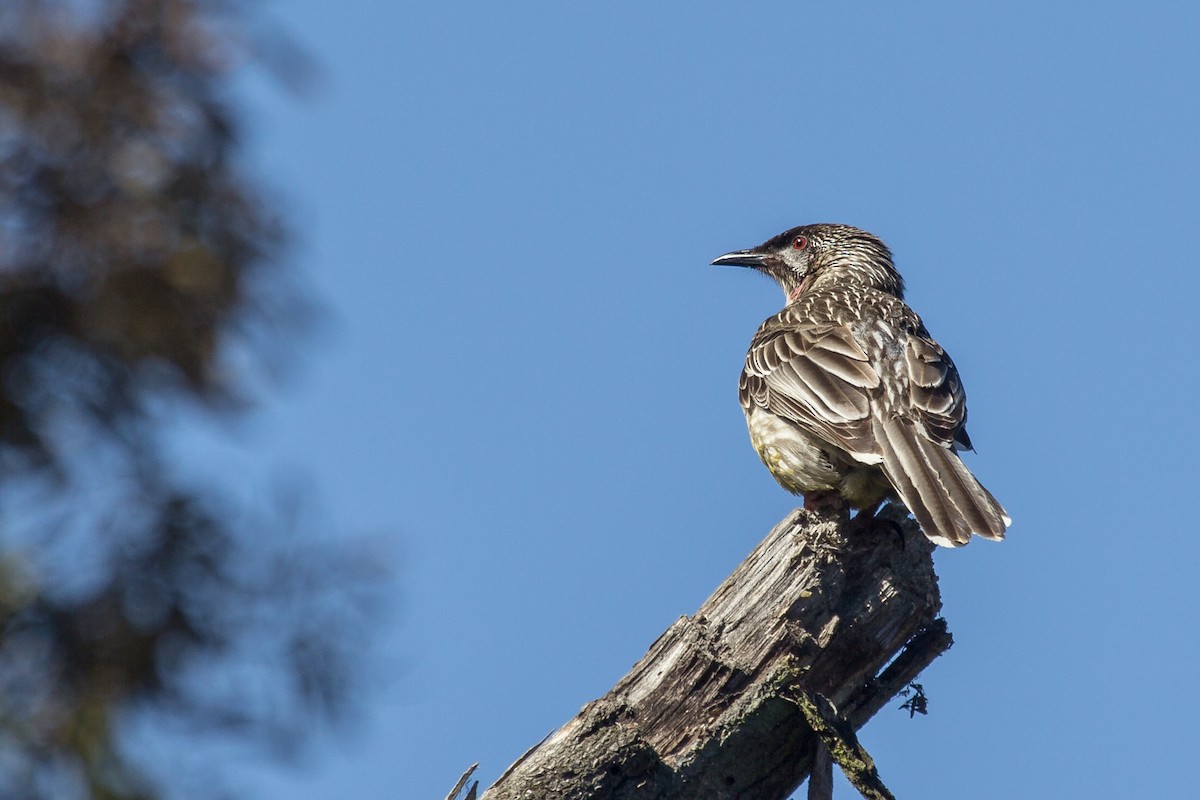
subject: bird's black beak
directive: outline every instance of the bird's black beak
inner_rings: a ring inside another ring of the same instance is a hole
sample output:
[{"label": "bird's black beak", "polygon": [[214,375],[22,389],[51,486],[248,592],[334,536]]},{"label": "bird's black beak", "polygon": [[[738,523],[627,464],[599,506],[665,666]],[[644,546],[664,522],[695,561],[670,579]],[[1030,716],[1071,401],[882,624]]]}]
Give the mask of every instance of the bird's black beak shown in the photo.
[{"label": "bird's black beak", "polygon": [[711,263],[712,265],[731,266],[738,266],[754,268],[762,268],[765,264],[765,255],[756,249],[733,251],[714,259]]}]

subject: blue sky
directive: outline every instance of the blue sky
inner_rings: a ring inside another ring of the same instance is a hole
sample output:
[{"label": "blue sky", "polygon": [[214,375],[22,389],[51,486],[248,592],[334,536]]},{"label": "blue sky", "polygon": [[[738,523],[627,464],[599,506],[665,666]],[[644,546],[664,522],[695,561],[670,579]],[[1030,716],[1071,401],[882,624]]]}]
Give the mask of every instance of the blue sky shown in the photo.
[{"label": "blue sky", "polygon": [[749,446],[736,397],[737,374],[753,330],[782,303],[776,287],[743,271],[706,266],[712,258],[801,223],[838,220],[873,230],[893,247],[913,305],[959,365],[971,402],[972,467],[1015,518],[1009,541],[937,554],[946,617],[957,644],[922,676],[931,704],[928,718],[885,709],[861,734],[898,797],[1183,796],[1193,785],[1186,771],[1161,768],[1195,757],[1200,603],[1192,589],[1200,544],[1194,512],[1200,108],[1200,8],[1191,3],[821,4],[356,3],[352,6],[297,0],[272,10],[320,65],[319,91],[301,102],[253,81],[248,89],[254,167],[278,187],[300,239],[296,256],[329,318],[280,398],[236,435],[249,470],[306,472],[325,515],[342,531],[382,533],[397,549],[395,619],[380,638],[389,676],[353,737],[321,743],[300,772],[253,771],[249,780],[265,797],[441,798],[471,761],[486,785],[522,752],[616,682],[673,619],[691,613],[796,501],[776,486]]}]

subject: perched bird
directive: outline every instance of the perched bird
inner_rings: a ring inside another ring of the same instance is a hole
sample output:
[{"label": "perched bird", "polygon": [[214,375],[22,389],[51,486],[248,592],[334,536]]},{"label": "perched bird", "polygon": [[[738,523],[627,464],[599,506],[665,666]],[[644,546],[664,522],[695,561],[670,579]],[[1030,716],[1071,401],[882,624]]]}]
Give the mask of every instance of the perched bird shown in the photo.
[{"label": "perched bird", "polygon": [[872,515],[885,500],[898,497],[912,513],[929,539],[943,546],[961,546],[974,535],[999,541],[1012,521],[1001,506],[962,463],[957,451],[973,449],[965,429],[967,413],[964,391],[954,364],[903,299],[903,283],[886,245],[873,234],[847,225],[815,224],[793,228],[754,248],[724,254],[711,263],[749,267],[774,278],[785,293],[786,307],[761,325],[751,342],[738,389],[753,446],[778,482],[788,491],[805,495],[806,506],[819,503],[822,493],[836,493],[861,515]]}]

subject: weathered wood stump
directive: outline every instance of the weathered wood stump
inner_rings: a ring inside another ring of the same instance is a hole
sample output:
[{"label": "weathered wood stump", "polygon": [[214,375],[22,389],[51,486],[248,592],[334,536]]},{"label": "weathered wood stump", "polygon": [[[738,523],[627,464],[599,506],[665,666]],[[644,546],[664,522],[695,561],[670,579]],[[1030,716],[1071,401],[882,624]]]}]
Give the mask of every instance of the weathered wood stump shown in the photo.
[{"label": "weathered wood stump", "polygon": [[798,509],[785,518],[692,616],[678,619],[614,688],[520,758],[482,795],[483,800],[681,800],[786,799],[808,775],[822,746],[865,794],[889,797],[852,734],[952,642],[937,615],[941,604],[931,557],[933,547],[912,522],[887,508],[874,523],[850,521],[837,509],[819,513]]}]

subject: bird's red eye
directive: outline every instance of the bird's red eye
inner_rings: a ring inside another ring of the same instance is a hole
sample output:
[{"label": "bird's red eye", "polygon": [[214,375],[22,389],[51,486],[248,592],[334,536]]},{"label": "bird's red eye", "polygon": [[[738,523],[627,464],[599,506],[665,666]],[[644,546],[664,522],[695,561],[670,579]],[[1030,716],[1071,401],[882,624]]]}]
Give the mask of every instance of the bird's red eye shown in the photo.
[{"label": "bird's red eye", "polygon": [[792,244],[793,248],[797,250],[801,250],[808,246],[809,241],[806,236],[801,235],[794,238]]}]

